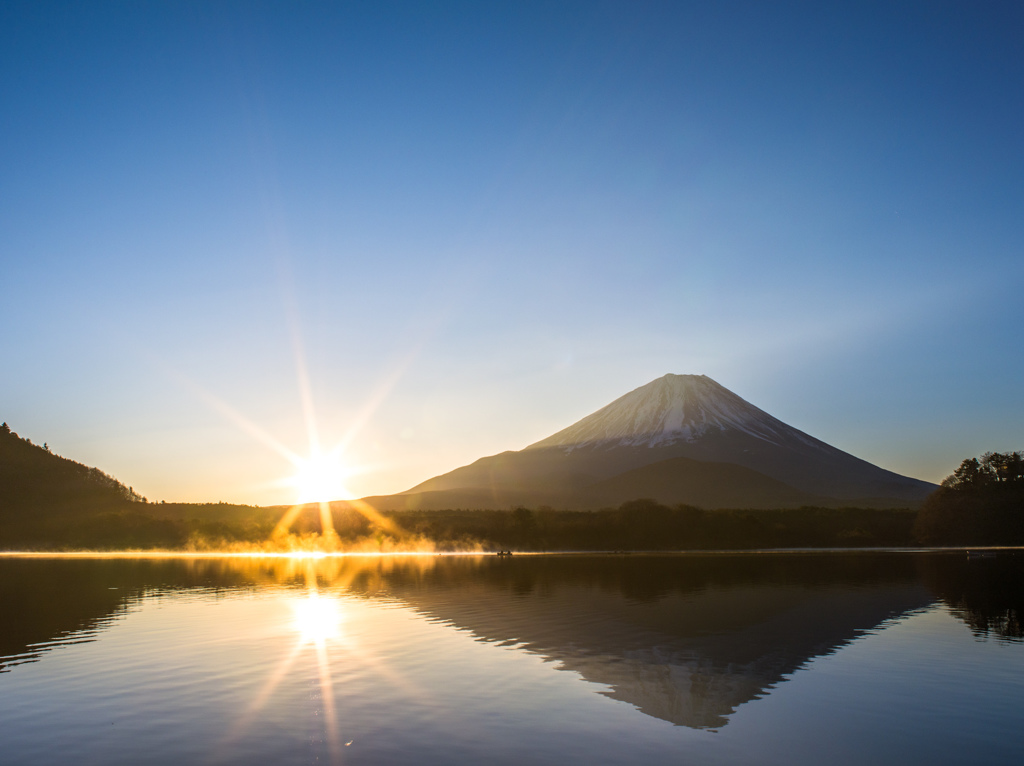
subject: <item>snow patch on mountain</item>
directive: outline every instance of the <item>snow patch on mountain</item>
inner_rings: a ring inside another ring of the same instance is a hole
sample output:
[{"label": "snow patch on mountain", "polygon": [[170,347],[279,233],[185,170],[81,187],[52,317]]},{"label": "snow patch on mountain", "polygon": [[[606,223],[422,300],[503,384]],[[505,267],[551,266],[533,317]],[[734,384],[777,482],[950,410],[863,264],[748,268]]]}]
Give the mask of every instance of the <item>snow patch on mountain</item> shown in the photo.
[{"label": "snow patch on mountain", "polygon": [[565,429],[533,445],[528,448],[560,447],[566,454],[584,447],[646,446],[651,447],[665,446],[683,441],[693,443],[714,432],[738,431],[774,444],[781,444],[786,437],[795,438],[809,446],[819,446],[819,442],[769,415],[704,375],[679,375],[669,374],[636,389]]}]

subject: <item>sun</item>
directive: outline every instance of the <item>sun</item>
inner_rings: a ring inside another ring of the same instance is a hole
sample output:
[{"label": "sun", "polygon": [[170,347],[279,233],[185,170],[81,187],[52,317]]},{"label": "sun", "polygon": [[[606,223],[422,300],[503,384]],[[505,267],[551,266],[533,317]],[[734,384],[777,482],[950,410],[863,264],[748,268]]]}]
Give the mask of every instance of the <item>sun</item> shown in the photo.
[{"label": "sun", "polygon": [[350,499],[350,493],[343,482],[351,472],[341,462],[338,455],[333,452],[325,453],[314,452],[310,457],[296,461],[296,472],[290,481],[297,491],[296,502],[300,504],[346,499]]}]

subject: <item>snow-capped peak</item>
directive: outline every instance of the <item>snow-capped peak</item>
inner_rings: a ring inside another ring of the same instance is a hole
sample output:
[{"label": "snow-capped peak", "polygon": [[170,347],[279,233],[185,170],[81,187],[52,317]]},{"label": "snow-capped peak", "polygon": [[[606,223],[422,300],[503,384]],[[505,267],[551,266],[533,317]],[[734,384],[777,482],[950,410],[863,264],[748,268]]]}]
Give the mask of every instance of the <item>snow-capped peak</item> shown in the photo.
[{"label": "snow-capped peak", "polygon": [[534,444],[529,448],[562,447],[567,452],[586,446],[660,446],[680,442],[695,442],[711,432],[733,430],[776,443],[784,431],[792,431],[785,424],[747,402],[705,375],[684,375],[668,374],[634,390],[556,434]]}]

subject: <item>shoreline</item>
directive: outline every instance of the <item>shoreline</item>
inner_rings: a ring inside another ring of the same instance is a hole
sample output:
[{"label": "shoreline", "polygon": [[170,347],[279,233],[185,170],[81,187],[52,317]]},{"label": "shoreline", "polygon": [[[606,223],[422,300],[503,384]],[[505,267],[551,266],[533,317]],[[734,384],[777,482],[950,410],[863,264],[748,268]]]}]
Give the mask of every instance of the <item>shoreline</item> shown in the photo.
[{"label": "shoreline", "polygon": [[[187,558],[200,559],[245,558],[289,558],[298,559],[432,557],[496,557],[496,551],[464,551],[314,552],[269,552],[144,550],[84,551],[0,551],[0,559],[59,558],[97,559],[102,558],[143,559]],[[977,551],[991,553],[1024,551],[1024,546],[916,546],[912,547],[861,547],[857,548],[813,547],[740,549],[636,550],[608,550],[514,551],[512,557],[563,557],[568,556],[643,557],[770,555],[809,554],[966,554]]]}]

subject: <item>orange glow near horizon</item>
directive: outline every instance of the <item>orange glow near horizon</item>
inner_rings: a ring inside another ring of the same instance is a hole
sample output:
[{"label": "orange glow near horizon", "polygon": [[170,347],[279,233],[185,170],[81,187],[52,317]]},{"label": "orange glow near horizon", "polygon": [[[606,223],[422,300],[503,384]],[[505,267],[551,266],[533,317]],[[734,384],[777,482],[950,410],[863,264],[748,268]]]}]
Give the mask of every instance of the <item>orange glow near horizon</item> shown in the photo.
[{"label": "orange glow near horizon", "polygon": [[302,340],[294,305],[289,303],[288,317],[302,414],[308,441],[308,455],[304,457],[286,446],[269,433],[228,404],[179,372],[168,368],[169,373],[206,404],[255,440],[273,450],[294,467],[294,474],[274,480],[265,486],[294,488],[293,505],[282,514],[271,535],[272,540],[288,535],[305,507],[314,504],[318,505],[321,537],[314,547],[324,551],[338,551],[339,545],[331,502],[343,502],[346,507],[363,515],[377,530],[400,536],[404,531],[366,502],[356,498],[344,483],[349,477],[362,471],[343,460],[343,453],[391,392],[420,351],[419,344],[395,365],[356,414],[347,431],[335,446],[327,450],[321,449],[320,435]]}]

